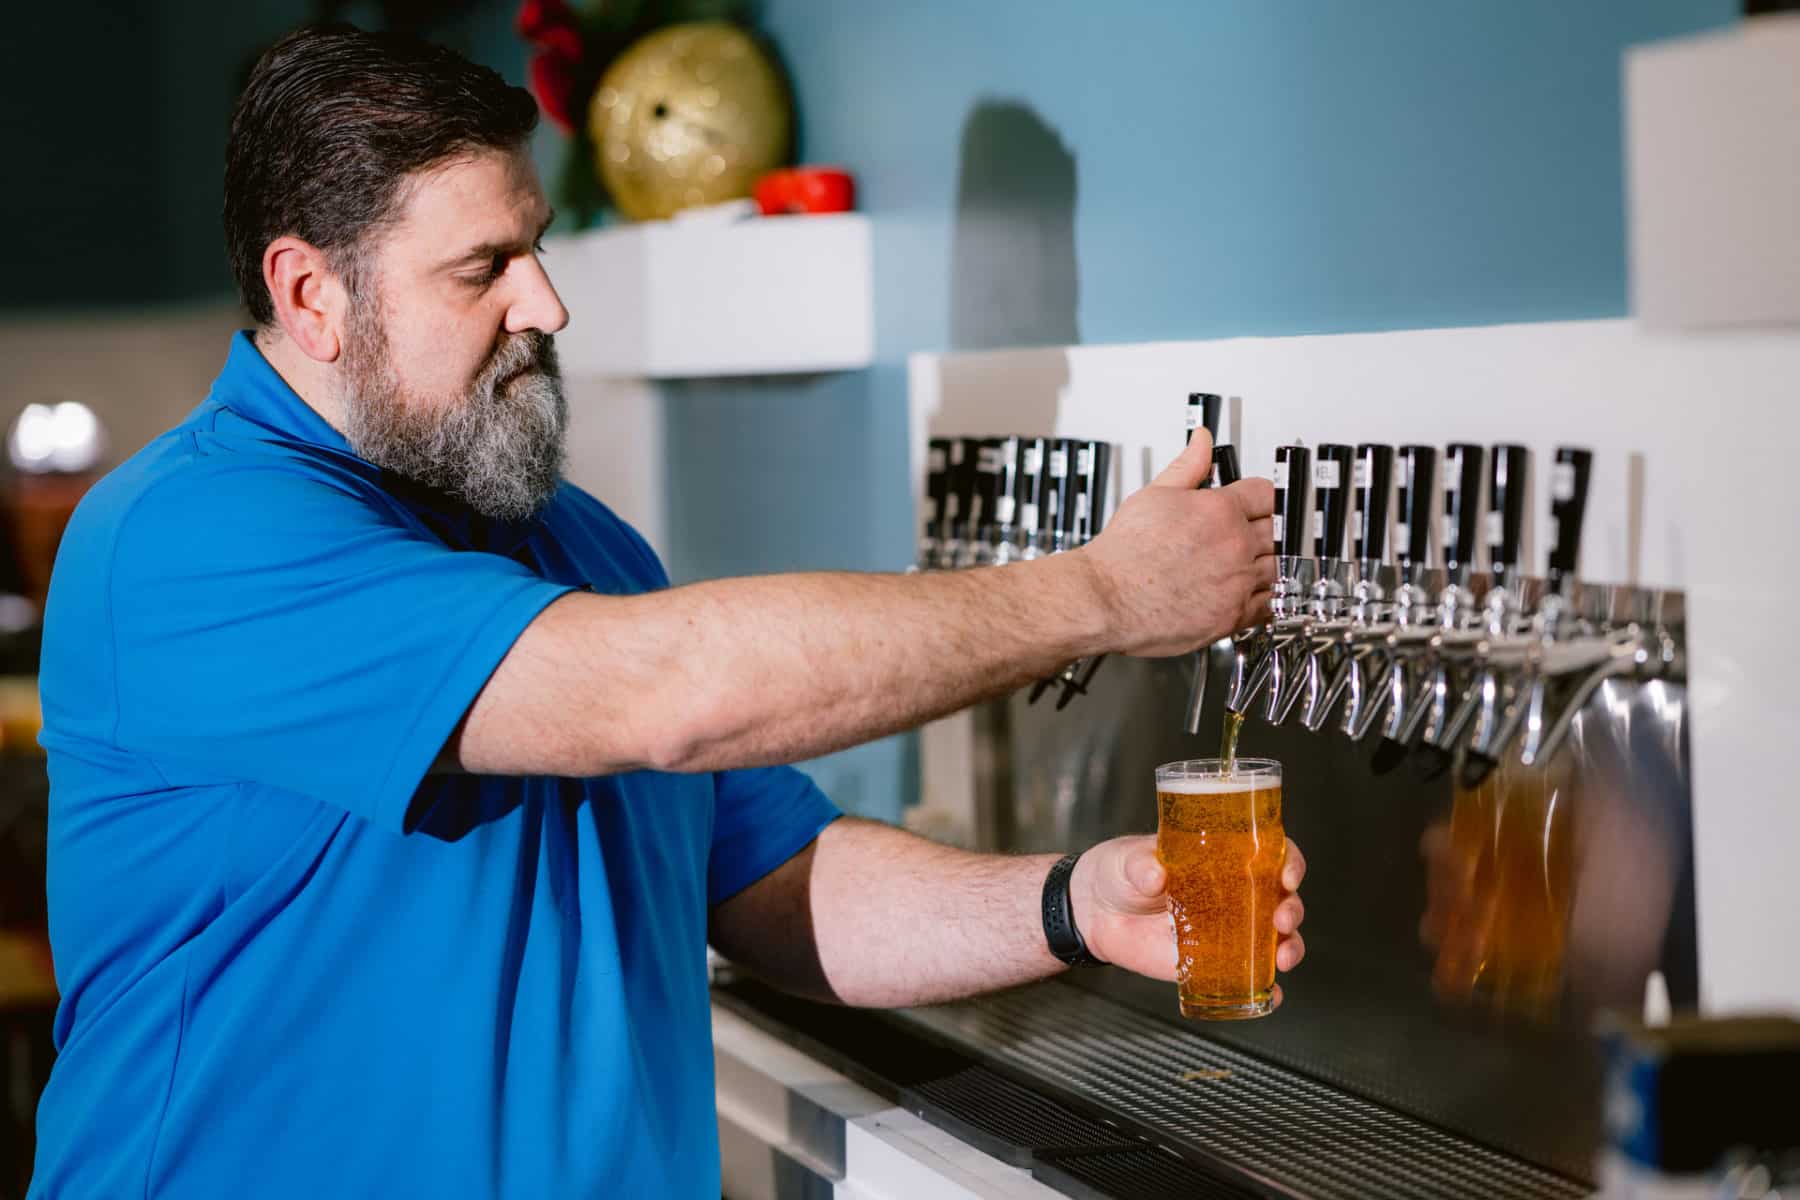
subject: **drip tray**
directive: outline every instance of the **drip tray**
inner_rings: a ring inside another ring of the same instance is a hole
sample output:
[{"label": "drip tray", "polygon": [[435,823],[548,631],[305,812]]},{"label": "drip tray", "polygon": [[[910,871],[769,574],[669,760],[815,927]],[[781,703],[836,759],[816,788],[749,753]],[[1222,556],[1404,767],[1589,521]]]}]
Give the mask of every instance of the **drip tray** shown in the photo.
[{"label": "drip tray", "polygon": [[1093,993],[1053,982],[951,1005],[897,1012],[860,1011],[799,1001],[747,979],[716,985],[715,1000],[996,1158],[1030,1169],[1039,1180],[1080,1199],[1192,1196],[1213,1200],[1271,1197],[1415,1200],[1467,1197],[1485,1200],[1573,1200],[1591,1193],[1586,1185],[1217,1042],[1175,1029]]}]

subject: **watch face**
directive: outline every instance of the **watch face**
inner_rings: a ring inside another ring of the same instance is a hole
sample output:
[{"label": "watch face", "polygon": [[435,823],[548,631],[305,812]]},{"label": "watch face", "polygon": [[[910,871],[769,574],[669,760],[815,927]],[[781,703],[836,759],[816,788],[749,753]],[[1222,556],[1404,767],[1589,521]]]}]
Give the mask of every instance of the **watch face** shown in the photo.
[{"label": "watch face", "polygon": [[595,94],[590,113],[590,131],[595,142],[599,173],[620,212],[634,219],[664,218],[679,210],[747,196],[758,177],[786,161],[790,143],[791,116],[785,82],[769,57],[747,33],[727,23],[709,22],[674,26],[643,38],[624,53],[607,72]]}]

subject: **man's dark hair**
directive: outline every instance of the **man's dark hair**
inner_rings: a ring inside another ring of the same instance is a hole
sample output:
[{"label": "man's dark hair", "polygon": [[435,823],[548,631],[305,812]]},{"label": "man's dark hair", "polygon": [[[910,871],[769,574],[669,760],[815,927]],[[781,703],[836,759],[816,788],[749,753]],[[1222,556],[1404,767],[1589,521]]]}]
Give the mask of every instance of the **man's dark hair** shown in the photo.
[{"label": "man's dark hair", "polygon": [[402,35],[365,32],[343,24],[301,29],[272,46],[256,64],[234,108],[226,154],[223,221],[227,250],[243,302],[258,325],[273,323],[273,304],[262,275],[262,257],[271,240],[287,235],[297,236],[324,251],[334,270],[358,283],[358,255],[368,235],[397,216],[410,173],[476,150],[519,148],[537,123],[538,109],[530,93],[448,49]]}]

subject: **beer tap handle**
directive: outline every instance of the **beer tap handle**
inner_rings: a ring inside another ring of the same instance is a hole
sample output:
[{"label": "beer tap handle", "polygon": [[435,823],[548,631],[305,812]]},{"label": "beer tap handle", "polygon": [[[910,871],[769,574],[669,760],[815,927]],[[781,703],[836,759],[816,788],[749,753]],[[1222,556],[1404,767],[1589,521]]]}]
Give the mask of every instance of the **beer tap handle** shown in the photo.
[{"label": "beer tap handle", "polygon": [[949,470],[950,438],[931,438],[928,443],[924,497],[924,535],[921,544],[919,567],[927,569],[937,566],[936,553],[944,533],[950,486]]},{"label": "beer tap handle", "polygon": [[1395,555],[1403,581],[1414,567],[1429,567],[1434,495],[1437,465],[1437,450],[1431,446],[1405,445],[1399,449],[1400,470]]},{"label": "beer tap handle", "polygon": [[1485,461],[1485,448],[1476,444],[1452,444],[1447,448],[1444,479],[1445,499],[1445,563],[1450,583],[1465,582],[1477,556],[1477,538]]},{"label": "beer tap handle", "polygon": [[1217,442],[1223,398],[1220,394],[1196,392],[1188,394],[1186,414],[1186,442],[1190,443],[1196,428],[1205,427],[1213,441]]},{"label": "beer tap handle", "polygon": [[1392,446],[1377,444],[1362,444],[1357,447],[1353,479],[1355,498],[1355,514],[1353,532],[1353,554],[1360,562],[1377,565],[1386,561],[1389,553],[1389,525],[1393,475],[1394,451]]},{"label": "beer tap handle", "polygon": [[1560,593],[1574,580],[1578,567],[1580,545],[1592,464],[1592,452],[1583,448],[1560,447],[1556,450],[1551,482],[1552,542],[1548,559],[1548,582],[1550,591]]},{"label": "beer tap handle", "polygon": [[1082,545],[1098,533],[1104,524],[1109,466],[1112,448],[1110,443],[1102,441],[1078,442],[1075,457],[1076,490],[1071,545]]},{"label": "beer tap handle", "polygon": [[1053,550],[1062,550],[1070,546],[1075,528],[1075,498],[1077,486],[1075,463],[1078,441],[1067,438],[1056,438],[1051,445],[1047,470],[1052,512]]},{"label": "beer tap handle", "polygon": [[1351,474],[1355,456],[1354,447],[1342,444],[1320,444],[1314,470],[1315,514],[1314,547],[1316,557],[1322,561],[1343,559],[1348,525]]},{"label": "beer tap handle", "polygon": [[972,535],[973,531],[969,524],[974,513],[977,482],[976,469],[980,445],[977,438],[962,437],[951,440],[949,467],[949,504],[946,527],[949,537],[954,540]]},{"label": "beer tap handle", "polygon": [[[1190,689],[1188,705],[1184,715],[1183,728],[1190,734],[1198,734],[1210,667],[1209,658],[1210,646],[1204,646],[1195,652],[1194,674]],[[1211,470],[1198,487],[1204,488],[1229,486],[1240,479],[1241,475],[1235,449],[1231,444],[1214,445]],[[1228,638],[1214,645],[1229,644]]]},{"label": "beer tap handle", "polygon": [[1307,558],[1309,549],[1309,487],[1311,483],[1311,453],[1306,447],[1299,445],[1277,446],[1273,481],[1275,489],[1274,542],[1276,555],[1294,558]]},{"label": "beer tap handle", "polygon": [[998,478],[995,493],[993,523],[1000,538],[1008,542],[1015,541],[1020,505],[1021,444],[1026,440],[1016,435],[999,439],[998,456]]},{"label": "beer tap handle", "polygon": [[1488,477],[1490,499],[1486,531],[1492,577],[1497,586],[1515,586],[1520,554],[1525,504],[1528,493],[1529,450],[1519,445],[1498,445],[1493,448]]},{"label": "beer tap handle", "polygon": [[970,527],[971,536],[979,537],[996,522],[1003,467],[1003,438],[987,437],[979,440],[976,463],[975,507],[971,514]]},{"label": "beer tap handle", "polygon": [[1207,478],[1200,486],[1205,487],[1217,486],[1226,487],[1239,481],[1242,477],[1235,447],[1229,443],[1214,446],[1212,457],[1212,469]]}]

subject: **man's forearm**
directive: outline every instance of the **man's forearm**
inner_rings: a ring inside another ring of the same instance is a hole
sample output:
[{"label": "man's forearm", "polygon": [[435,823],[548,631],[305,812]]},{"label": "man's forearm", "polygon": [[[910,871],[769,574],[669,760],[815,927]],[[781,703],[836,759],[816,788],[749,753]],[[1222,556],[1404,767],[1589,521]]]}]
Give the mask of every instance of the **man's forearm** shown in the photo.
[{"label": "man's forearm", "polygon": [[892,827],[867,821],[840,820],[821,834],[811,868],[810,909],[818,960],[831,994],[849,1005],[891,1007],[936,1003],[1026,983],[1066,969],[1048,950],[1041,918],[1042,886],[1056,855],[1014,856],[978,854],[939,845]]},{"label": "man's forearm", "polygon": [[921,575],[798,574],[721,580],[635,597],[572,595],[556,602],[527,629],[477,701],[458,756],[470,771],[589,775],[642,767],[702,771],[795,761],[902,730],[1042,677],[1074,658],[1101,651],[1107,615],[1090,571],[1079,553],[976,571]]}]

